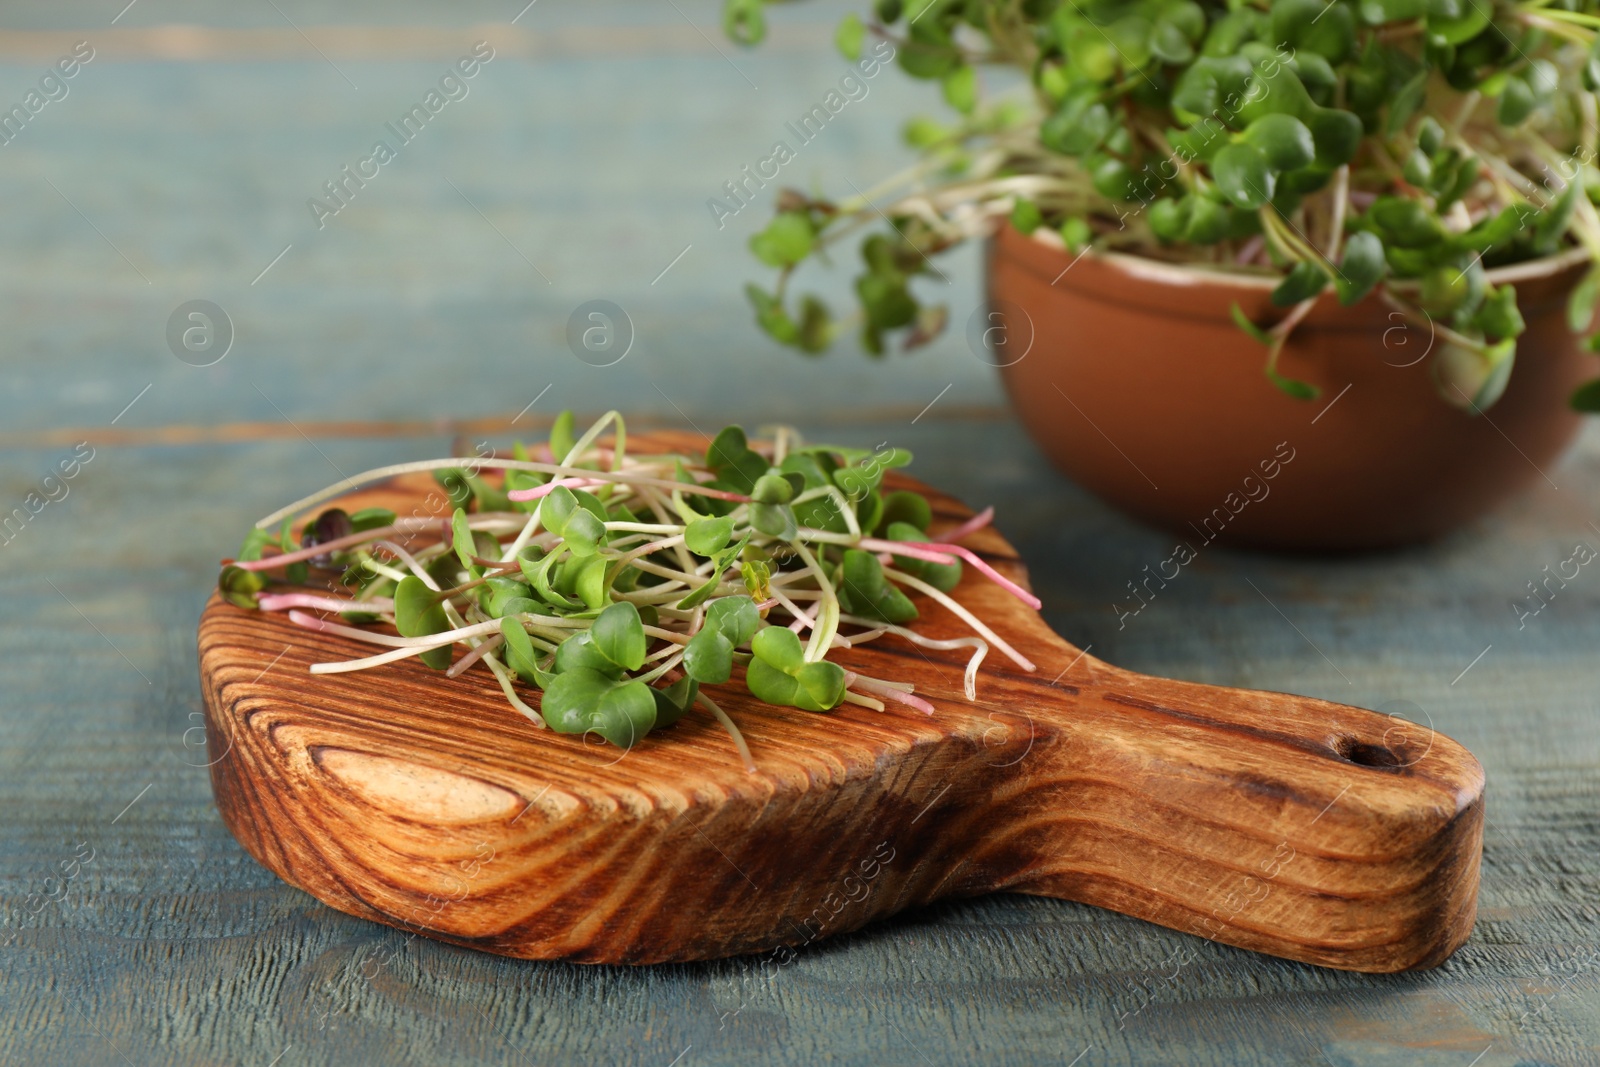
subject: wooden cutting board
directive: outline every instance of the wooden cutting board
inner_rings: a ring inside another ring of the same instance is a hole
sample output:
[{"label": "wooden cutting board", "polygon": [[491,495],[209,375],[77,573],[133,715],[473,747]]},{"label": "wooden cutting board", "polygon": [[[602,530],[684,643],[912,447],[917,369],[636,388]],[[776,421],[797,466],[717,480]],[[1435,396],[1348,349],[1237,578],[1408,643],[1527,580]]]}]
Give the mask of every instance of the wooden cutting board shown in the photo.
[{"label": "wooden cutting board", "polygon": [[[453,680],[412,660],[357,673],[310,676],[311,663],[370,654],[371,646],[303,630],[279,615],[239,610],[213,595],[198,630],[214,798],[230,831],[260,863],[334,908],[459,945],[519,957],[634,964],[705,959],[806,944],[939,899],[1007,890],[1086,902],[1242,948],[1336,968],[1382,973],[1437,965],[1466,939],[1474,922],[1483,828],[1483,769],[1453,740],[1398,718],[1306,697],[1201,685],[1134,674],[1090,657],[1054,634],[1035,613],[969,569],[955,595],[1040,667],[1030,675],[992,651],[979,673],[976,704],[962,696],[966,651],[933,652],[890,637],[831,657],[866,674],[914,682],[938,714],[844,706],[824,715],[760,704],[737,683],[708,689],[742,727],[759,769],[748,774],[723,730],[701,709],[628,751],[538,728],[509,708],[491,675],[478,667]],[[344,498],[341,507],[386,506],[411,515],[435,487],[427,476],[407,476]],[[1010,546],[990,527],[964,541],[1023,586],[1027,574]],[[887,481],[929,495],[938,532],[972,515],[962,503],[904,477]],[[918,597],[920,631],[942,638],[967,632],[945,610]],[[700,438],[661,434],[629,444],[638,451],[703,449]]]}]

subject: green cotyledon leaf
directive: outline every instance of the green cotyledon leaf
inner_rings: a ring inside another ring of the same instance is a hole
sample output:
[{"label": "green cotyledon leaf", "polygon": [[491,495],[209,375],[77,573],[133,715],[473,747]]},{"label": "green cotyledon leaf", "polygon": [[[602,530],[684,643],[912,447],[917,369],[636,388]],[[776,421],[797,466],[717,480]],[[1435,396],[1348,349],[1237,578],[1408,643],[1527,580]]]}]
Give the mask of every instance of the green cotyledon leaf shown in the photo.
[{"label": "green cotyledon leaf", "polygon": [[642,665],[647,651],[647,640],[637,607],[629,601],[618,601],[603,609],[594,620],[589,631],[594,648],[611,661],[627,671],[638,670]]},{"label": "green cotyledon leaf", "polygon": [[733,652],[740,645],[751,639],[760,623],[760,616],[750,596],[733,596],[716,599],[708,604],[702,628],[687,644],[682,665],[689,676],[701,682],[717,684],[727,681],[731,673]]},{"label": "green cotyledon leaf", "polygon": [[857,549],[847,549],[844,554],[837,594],[842,608],[852,614],[899,624],[911,621],[918,616],[917,610],[908,598],[884,576],[882,566],[873,553]]},{"label": "green cotyledon leaf", "polygon": [[[416,576],[407,576],[398,584],[394,596],[396,627],[402,636],[414,638],[430,636],[450,629],[450,623],[440,601],[439,594],[430,589]],[[426,665],[434,669],[446,669],[452,660],[452,647],[447,645],[421,653],[419,659]]]},{"label": "green cotyledon leaf", "polygon": [[562,672],[550,681],[541,700],[541,714],[548,726],[559,733],[574,734],[594,732],[609,742],[623,748],[630,748],[656,726],[658,705],[650,687],[641,681],[612,678],[586,667],[575,667]]},{"label": "green cotyledon leaf", "polygon": [[757,632],[752,640],[753,657],[747,668],[746,683],[752,694],[768,703],[816,712],[831,710],[843,699],[845,687],[845,671],[837,664],[825,661],[805,663],[799,637],[785,627],[769,626]]}]

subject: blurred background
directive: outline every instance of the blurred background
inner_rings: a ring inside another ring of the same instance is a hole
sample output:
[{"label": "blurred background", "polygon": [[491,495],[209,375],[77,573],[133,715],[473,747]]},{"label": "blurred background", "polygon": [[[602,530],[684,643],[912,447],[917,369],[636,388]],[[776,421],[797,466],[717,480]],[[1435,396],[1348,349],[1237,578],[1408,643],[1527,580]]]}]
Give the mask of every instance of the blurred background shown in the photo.
[{"label": "blurred background", "polygon": [[[1374,556],[1318,560],[1210,550],[1136,617],[1118,620],[1129,582],[1172,552],[1172,538],[1116,514],[1052,472],[1010,419],[993,369],[967,349],[964,326],[980,300],[979,249],[941,258],[951,329],[927,349],[872,361],[848,337],[820,360],[778,349],[755,329],[742,287],[772,281],[745,245],[770,216],[771,186],[721,227],[709,206],[848,70],[831,43],[836,18],[858,5],[827,0],[774,7],[767,44],[751,53],[725,41],[715,0],[547,0],[480,3],[134,0],[66,4],[10,0],[0,12],[0,108],[19,104],[82,41],[93,55],[0,149],[1,514],[21,505],[66,456],[93,453],[69,486],[0,547],[0,652],[7,664],[0,747],[0,1062],[131,1063],[851,1062],[1480,1064],[1589,1063],[1600,1036],[1600,967],[1574,964],[1592,944],[1597,892],[1593,657],[1600,579],[1580,580],[1523,627],[1511,603],[1592,530],[1600,443],[1592,427],[1574,455],[1516,503],[1437,545]],[[638,428],[793,422],[814,437],[912,448],[918,475],[984,507],[1030,562],[1048,620],[1068,639],[1119,665],[1190,680],[1292,691],[1378,708],[1451,733],[1489,766],[1491,793],[1479,933],[1441,971],[1382,979],[1248,955],[1091,908],[1015,896],[951,903],[811,949],[774,987],[751,987],[738,961],[641,971],[513,963],[403,936],[335,913],[263,871],[234,843],[212,809],[199,716],[193,630],[222,558],[258,516],[359,469],[441,454],[452,440],[538,439],[561,408],[592,415],[615,406]],[[868,188],[910,162],[898,134],[907,117],[937,109],[936,92],[889,69],[796,154],[780,181],[835,194]],[[388,131],[481,41],[493,56],[408,144]],[[620,308],[633,341],[615,362],[575,350],[568,329],[594,300]],[[308,205],[383,139],[398,153],[321,220]],[[373,948],[398,955],[376,982],[349,978],[347,961]],[[855,264],[805,279],[845,307]],[[57,896],[48,887],[81,842],[95,855]],[[197,351],[180,343],[196,306],[218,332]],[[1196,960],[1164,979],[1175,950]]]},{"label": "blurred background", "polygon": [[[749,235],[770,220],[774,184],[722,224],[706,203],[757,162],[782,138],[798,149],[779,181],[849,195],[848,181],[866,189],[911,161],[898,132],[908,116],[939,105],[923,86],[886,69],[806,146],[785,130],[851,70],[830,44],[841,1],[779,6],[768,44],[752,52],[724,40],[715,3],[659,0],[517,4],[318,4],[281,0],[231,6],[139,0],[117,18],[93,5],[11,5],[0,47],[16,98],[81,40],[95,56],[1,153],[6,211],[7,291],[32,321],[13,325],[8,431],[108,422],[147,382],[154,385],[119,427],[259,421],[467,419],[515,412],[554,381],[536,411],[621,409],[667,417],[832,418],[905,408],[908,420],[949,383],[948,407],[992,412],[1000,401],[996,378],[967,351],[960,326],[978,304],[975,249],[949,263],[953,331],[916,359],[865,360],[850,339],[825,360],[785,359],[754,330],[743,285],[772,280],[746,249]],[[232,352],[203,371],[174,360],[164,337],[168,315],[191,298],[222,306],[236,329]],[[615,367],[589,367],[566,344],[568,317],[596,298],[620,305],[637,330],[632,352]],[[409,144],[387,131],[482,40],[494,56]],[[361,160],[381,137],[398,152],[363,189],[349,182],[348,207],[319,220],[306,203]],[[845,295],[855,263],[815,283]]]}]

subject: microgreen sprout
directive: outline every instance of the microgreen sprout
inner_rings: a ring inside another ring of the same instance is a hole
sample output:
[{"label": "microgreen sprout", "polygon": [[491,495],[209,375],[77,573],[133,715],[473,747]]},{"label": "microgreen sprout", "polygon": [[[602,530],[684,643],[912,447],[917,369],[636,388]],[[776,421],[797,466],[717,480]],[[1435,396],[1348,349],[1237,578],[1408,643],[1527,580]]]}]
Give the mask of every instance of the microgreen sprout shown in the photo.
[{"label": "microgreen sprout", "polygon": [[[729,714],[700,687],[738,684],[766,703],[822,713],[848,702],[882,712],[890,705],[929,715],[936,709],[906,682],[863,676],[827,659],[832,651],[892,635],[929,649],[973,649],[964,677],[966,696],[975,698],[975,671],[992,647],[1028,671],[1035,666],[951,596],[966,565],[1036,609],[1038,601],[966,547],[950,543],[987,525],[993,509],[931,539],[932,508],[919,493],[883,490],[883,474],[912,460],[903,449],[866,450],[805,444],[794,430],[782,428],[771,447],[753,446],[737,426],[721,431],[704,456],[627,453],[623,418],[612,411],[576,438],[569,413],[556,420],[549,443],[531,453],[519,443],[512,458],[445,458],[378,468],[303,499],[260,520],[218,579],[223,596],[239,608],[286,612],[295,625],[381,647],[374,655],[312,665],[315,675],[359,671],[413,658],[454,678],[481,664],[493,675],[513,708],[539,726],[569,734],[594,734],[626,750],[700,705],[726,729],[747,769],[755,770],[748,746]],[[354,486],[426,470],[465,504],[448,517],[401,518],[383,509],[316,508]],[[918,597],[938,602],[973,630],[971,637],[933,639],[906,627],[919,616]],[[466,465],[505,471],[503,486],[463,472]],[[536,711],[518,693],[541,692]]]}]

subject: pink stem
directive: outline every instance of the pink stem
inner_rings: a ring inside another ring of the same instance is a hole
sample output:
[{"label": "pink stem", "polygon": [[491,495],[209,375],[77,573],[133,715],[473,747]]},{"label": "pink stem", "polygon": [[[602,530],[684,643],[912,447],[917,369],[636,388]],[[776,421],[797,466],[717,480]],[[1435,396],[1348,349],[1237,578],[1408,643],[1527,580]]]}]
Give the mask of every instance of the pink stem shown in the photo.
[{"label": "pink stem", "polygon": [[[409,518],[399,520],[395,524],[356,533],[310,547],[251,561],[230,561],[232,565],[248,571],[263,571],[310,559],[314,557],[356,546],[399,532],[416,533],[442,525],[447,537],[450,529],[450,519],[425,519]],[[392,544],[386,541],[378,544]]]},{"label": "pink stem", "polygon": [[[318,616],[310,615],[300,611],[291,609],[288,616],[291,622],[308,629],[319,632],[337,632],[343,630],[354,630],[354,628],[341,626],[337,624],[330,623]],[[364,635],[367,631],[357,631]]]},{"label": "pink stem", "polygon": [[358,545],[396,531],[399,525],[392,525],[349,535],[310,547],[257,560],[245,561],[235,561],[231,564],[247,571],[259,571],[271,569]]},{"label": "pink stem", "polygon": [[880,689],[873,688],[869,690],[882,698],[900,702],[917,709],[930,716],[935,715],[935,709],[933,705],[925,700],[910,693],[892,688]]},{"label": "pink stem", "polygon": [[935,543],[949,543],[961,541],[972,533],[990,524],[994,516],[994,508],[990,506],[960,525],[933,538]]},{"label": "pink stem", "polygon": [[[959,545],[942,545],[943,550],[960,556],[991,580],[1036,610],[1042,609],[1042,602],[1034,595],[1000,574],[971,550]],[[862,539],[861,547],[876,551],[889,551],[896,554],[938,562],[950,562],[949,558],[941,558],[935,553],[901,542],[880,541],[876,539]]]},{"label": "pink stem", "polygon": [[483,641],[449,668],[446,673],[448,677],[457,677],[487,653],[497,648],[503,642],[503,638],[498,636],[491,636]]},{"label": "pink stem", "polygon": [[556,479],[543,485],[527,489],[511,491],[507,495],[509,499],[520,502],[542,498],[558,487],[575,488],[586,488],[607,483],[600,481],[575,477]]},{"label": "pink stem", "polygon": [[970,549],[959,545],[949,545],[949,550],[955,552],[996,583],[1037,611],[1042,608],[1042,602],[1035,595],[998,573],[985,561]]},{"label": "pink stem", "polygon": [[291,608],[303,608],[339,612],[393,612],[394,604],[390,598],[375,598],[365,601],[324,597],[300,593],[264,594],[258,597],[259,608],[266,611],[276,611]]},{"label": "pink stem", "polygon": [[331,622],[323,618],[295,610],[290,610],[288,616],[291,622],[310,630],[323,633],[331,633],[388,647],[406,647],[402,644],[394,644],[387,640],[379,639],[387,636],[371,630]]},{"label": "pink stem", "polygon": [[903,703],[931,716],[935,713],[935,708],[931,703],[911,693],[869,678],[847,672],[847,686],[863,690],[876,696]]},{"label": "pink stem", "polygon": [[950,553],[955,550],[945,545],[937,549],[929,547],[930,543],[922,542],[907,542],[891,541],[873,538],[862,538],[856,547],[875,552],[890,552],[894,554],[936,563],[947,564],[955,562]]}]

